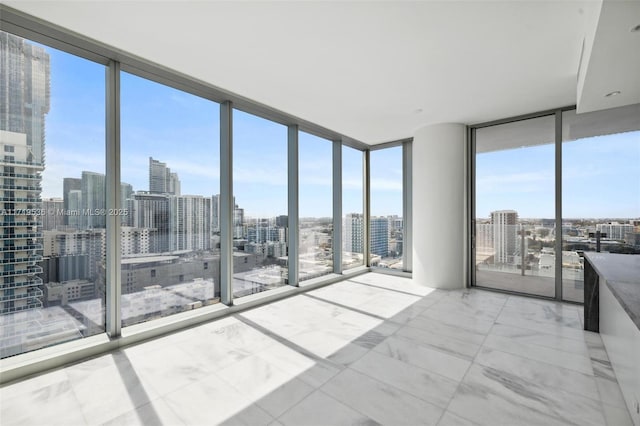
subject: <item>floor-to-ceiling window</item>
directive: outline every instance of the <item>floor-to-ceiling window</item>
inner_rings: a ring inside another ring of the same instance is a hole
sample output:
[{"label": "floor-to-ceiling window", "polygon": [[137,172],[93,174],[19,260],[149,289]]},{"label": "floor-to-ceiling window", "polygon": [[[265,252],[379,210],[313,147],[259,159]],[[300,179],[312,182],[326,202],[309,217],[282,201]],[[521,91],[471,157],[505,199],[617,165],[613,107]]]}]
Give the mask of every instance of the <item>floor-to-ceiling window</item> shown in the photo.
[{"label": "floor-to-ceiling window", "polygon": [[476,285],[481,286],[551,297],[555,295],[555,132],[555,117],[552,115],[477,129],[475,140],[476,149],[475,160],[476,181],[475,194],[475,257],[474,261]]},{"label": "floor-to-ceiling window", "polygon": [[563,246],[562,269],[562,295],[565,300],[583,302],[584,289],[584,252],[599,250],[612,253],[640,254],[640,105],[577,115],[574,110],[563,112],[562,165],[562,242]]},{"label": "floor-to-ceiling window", "polygon": [[60,51],[5,32],[0,32],[0,97],[2,104],[0,111],[0,251],[0,356],[4,357],[103,332],[105,328],[105,116],[105,66]]},{"label": "floor-to-ceiling window", "polygon": [[403,216],[403,148],[401,145],[393,147],[370,151],[370,257],[370,263],[372,267],[387,268],[403,270],[404,229]]},{"label": "floor-to-ceiling window", "polygon": [[285,285],[288,281],[288,247],[289,229],[288,225],[287,144],[287,127],[254,115],[235,110],[234,114],[233,165],[233,193],[234,197],[233,218],[233,297],[240,297]]},{"label": "floor-to-ceiling window", "polygon": [[342,151],[342,212],[343,218],[342,229],[342,261],[343,269],[348,269],[359,266],[364,265],[364,226],[365,220],[363,212],[363,152],[347,146],[343,146]]},{"label": "floor-to-ceiling window", "polygon": [[584,292],[584,253],[590,251],[633,254],[640,254],[640,104],[580,114],[569,108],[540,117],[475,128],[475,188],[474,249],[475,285],[548,297],[582,303]]},{"label": "floor-to-ceiling window", "polygon": [[[283,113],[272,113],[279,123],[269,120],[265,107],[242,101],[237,103],[258,116],[234,108],[231,128],[233,173],[220,177],[220,107],[214,100],[233,96],[127,55],[65,33],[54,45],[83,57],[75,56],[0,31],[1,51],[0,167],[1,225],[0,349],[2,358],[82,337],[106,332],[118,339],[121,326],[128,326],[220,302],[220,232],[225,226],[233,230],[232,289],[235,298],[287,284],[290,241],[299,241],[300,280],[365,265],[367,213],[364,207],[364,145],[352,139],[347,143],[360,149],[340,145],[344,135],[305,122],[305,128],[321,137],[299,132],[299,224],[289,229],[288,199],[287,163],[292,164],[294,150],[287,150],[287,122],[293,129],[301,120]],[[378,216],[399,216],[387,224],[387,260],[402,256],[402,207]],[[232,220],[221,222],[221,183],[231,177],[233,186]],[[48,44],[51,39],[44,27],[32,37]],[[386,178],[398,181],[397,170],[387,169]],[[398,205],[402,205],[402,194],[394,189]],[[376,188],[386,191],[376,177]],[[334,253],[340,260],[334,266]]]},{"label": "floor-to-ceiling window", "polygon": [[333,271],[333,206],[332,183],[332,150],[333,142],[303,132],[299,132],[299,139],[299,242],[299,279],[303,280],[325,275]]},{"label": "floor-to-ceiling window", "polygon": [[220,285],[219,218],[219,106],[211,101],[123,72],[121,76],[121,246],[122,324],[128,325],[219,302]]}]

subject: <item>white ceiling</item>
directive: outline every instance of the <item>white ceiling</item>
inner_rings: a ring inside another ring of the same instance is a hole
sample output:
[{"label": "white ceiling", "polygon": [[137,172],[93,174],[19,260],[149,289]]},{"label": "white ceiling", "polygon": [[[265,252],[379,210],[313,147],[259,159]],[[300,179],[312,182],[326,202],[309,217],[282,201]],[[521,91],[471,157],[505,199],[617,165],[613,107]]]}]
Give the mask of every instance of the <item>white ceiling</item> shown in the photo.
[{"label": "white ceiling", "polygon": [[[577,111],[580,113],[627,105],[640,102],[640,31],[634,32],[630,30],[640,24],[640,0],[623,1],[617,0],[605,0],[600,8],[593,8],[597,13],[597,22],[593,25],[594,20],[587,18],[591,22],[588,26],[585,42],[589,46],[582,58],[578,84],[578,92]],[[605,95],[619,90],[619,95],[610,98]]]},{"label": "white ceiling", "polygon": [[[438,1],[314,2],[122,1],[25,1],[7,0],[5,4],[120,49],[359,140],[371,144],[409,137],[424,124],[451,122],[470,124],[573,104],[577,101],[577,76],[584,38],[588,44],[599,38],[595,27],[605,12],[601,1]],[[594,82],[611,77],[605,70],[604,76],[593,75]],[[632,85],[638,82],[638,73],[626,78]],[[593,84],[585,79],[583,93]],[[597,63],[596,52],[587,59]],[[639,50],[622,54],[638,55]]]}]

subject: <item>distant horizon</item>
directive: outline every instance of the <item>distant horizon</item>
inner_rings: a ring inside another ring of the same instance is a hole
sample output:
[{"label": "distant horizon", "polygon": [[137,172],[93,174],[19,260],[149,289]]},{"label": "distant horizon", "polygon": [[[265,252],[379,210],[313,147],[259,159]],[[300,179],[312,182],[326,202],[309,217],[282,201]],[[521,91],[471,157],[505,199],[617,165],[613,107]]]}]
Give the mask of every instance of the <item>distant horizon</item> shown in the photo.
[{"label": "distant horizon", "polygon": [[[563,222],[568,221],[601,221],[605,220],[612,221],[621,221],[619,220],[627,221],[640,220],[640,216],[636,217],[601,217],[569,218],[563,217],[562,220]],[[556,220],[552,217],[522,217],[518,216],[518,219],[526,221],[529,220]],[[490,220],[490,217],[484,218],[480,218],[476,217],[476,221],[483,220]]]},{"label": "distant horizon", "polygon": [[[148,157],[164,163],[180,177],[182,194],[207,196],[220,193],[219,124],[219,104],[128,73],[121,72],[121,182],[130,184],[135,191],[148,191]],[[46,142],[45,149],[46,166],[42,174],[42,198],[63,198],[63,178],[80,178],[83,170],[105,174],[105,67],[44,45],[29,41],[46,49],[50,56],[51,108],[45,119]],[[256,217],[273,217],[287,213],[287,127],[234,109],[234,147],[233,184],[236,201],[246,214]],[[300,131],[299,136],[300,201],[299,206],[301,216],[328,217],[332,215],[332,142]],[[343,212],[362,212],[362,155],[349,155],[349,147],[343,157]],[[402,182],[394,176],[392,181],[372,171],[372,180],[381,189],[372,202],[384,207],[379,210],[381,215],[402,215]]]},{"label": "distant horizon", "polygon": [[[148,157],[164,162],[179,176],[183,194],[208,196],[220,193],[219,122],[219,104],[134,75],[121,72],[121,182],[131,184],[135,191],[148,191]],[[63,177],[80,177],[83,170],[105,173],[105,66],[41,45],[50,55],[51,107],[46,119],[45,169],[42,174],[42,198],[62,197]],[[637,178],[640,164],[640,130],[563,142],[563,210],[570,218],[640,218],[640,182]],[[476,209],[478,218],[488,217],[490,211],[499,210],[501,206],[510,206],[527,218],[555,218],[555,168],[553,143],[486,153],[476,155]],[[272,217],[287,213],[287,127],[234,109],[234,144],[233,185],[236,201],[249,216]],[[299,212],[303,217],[330,217],[332,213],[332,141],[299,132]],[[402,215],[402,164],[401,147],[371,152],[371,214],[380,216]],[[342,194],[342,212],[362,212],[362,154],[351,148],[343,147]]]},{"label": "distant horizon", "polygon": [[[600,136],[588,137],[562,143],[562,204],[563,218],[636,218],[640,216],[640,130]],[[476,154],[476,218],[488,217],[491,211],[510,209],[518,211],[518,217],[535,218],[555,218],[555,144],[528,146]],[[476,142],[482,144],[482,140]]]}]

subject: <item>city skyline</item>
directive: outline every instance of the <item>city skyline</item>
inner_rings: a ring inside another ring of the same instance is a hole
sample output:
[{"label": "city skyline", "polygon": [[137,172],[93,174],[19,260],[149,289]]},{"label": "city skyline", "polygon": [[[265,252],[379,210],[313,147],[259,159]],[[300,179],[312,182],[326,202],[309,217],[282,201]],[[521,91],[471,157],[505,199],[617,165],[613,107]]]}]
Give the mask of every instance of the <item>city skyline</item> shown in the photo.
[{"label": "city skyline", "polygon": [[[3,309],[2,313],[70,306],[78,302],[97,302],[92,311],[78,312],[84,321],[105,308],[102,301],[110,284],[106,251],[112,243],[107,232],[106,193],[104,106],[104,67],[48,48],[32,47],[40,55],[29,58],[28,40],[23,49],[14,49],[13,56],[26,56],[27,67],[12,61],[9,74],[21,92],[11,94],[11,112],[3,122],[5,212]],[[152,299],[157,307],[129,311],[122,320],[124,326],[220,301],[221,259],[219,198],[220,188],[218,104],[123,72],[121,76],[121,194],[122,228],[114,243],[120,245],[122,295],[138,294],[138,299],[121,299],[142,305]],[[403,150],[401,146],[370,151],[370,225],[364,215],[363,151],[341,145],[342,205],[341,231],[334,235],[333,222],[312,219],[295,230],[288,228],[288,127],[234,109],[233,220],[222,225],[233,227],[233,246],[232,265],[233,294],[236,298],[286,285],[291,279],[301,281],[333,272],[336,250],[341,250],[342,269],[364,266],[404,269],[403,172]],[[490,174],[478,174],[479,183],[510,205],[509,191],[546,213],[555,200],[548,190],[554,184],[553,145],[481,155]],[[300,176],[299,217],[333,218],[333,143],[300,131]],[[534,243],[516,238],[516,211],[508,224],[490,232],[496,253],[484,259],[516,272],[518,262],[547,275],[550,252],[541,238]],[[584,178],[584,171],[595,167],[583,165],[580,149],[569,162],[567,178]],[[298,238],[298,270],[289,267],[289,238]],[[84,335],[99,333],[104,329],[104,315],[80,332]],[[628,227],[597,225],[620,239]],[[623,151],[633,160],[637,151],[633,141],[623,140]],[[70,77],[80,72],[80,82]],[[588,227],[582,227],[579,235],[584,236]],[[626,159],[619,160],[624,170]]]},{"label": "city skyline", "polygon": [[[180,176],[183,194],[210,196],[219,193],[219,159],[218,152],[219,118],[218,105],[213,102],[122,72],[122,181],[131,184],[137,192],[146,188],[149,156],[167,163]],[[62,177],[88,171],[105,173],[104,139],[104,67],[46,47],[51,57],[51,108],[47,118],[47,151],[46,168],[43,174],[43,198],[62,197]],[[640,132],[630,132],[563,143],[564,218],[632,218],[640,216],[640,195],[633,199],[633,193],[640,194],[640,182],[634,184],[633,166],[640,163]],[[489,211],[501,208],[516,208],[524,218],[554,218],[553,199],[553,167],[552,144],[526,148],[525,162],[517,149],[477,155],[477,195],[476,218],[489,218]],[[275,168],[265,162],[265,152],[255,149],[243,151],[245,165],[234,164],[234,188],[236,197],[256,218],[286,214],[286,207],[262,202],[271,194],[287,194],[286,154],[272,160],[281,165]],[[331,142],[300,132],[300,144],[306,138],[319,140],[305,145],[306,155],[300,157],[300,188],[300,213],[300,217],[331,217],[331,206],[315,201],[316,194],[331,194],[331,177],[323,168],[327,166],[326,147],[319,142]],[[380,211],[380,215],[402,214],[397,198],[402,192],[401,163],[390,155],[383,160],[391,167],[371,168],[372,212]],[[278,144],[286,151],[286,127],[235,110],[234,138],[264,141],[253,145]],[[360,190],[360,165],[345,163],[353,172],[343,171],[343,213],[361,211],[361,198],[352,195]],[[584,186],[597,189],[603,202],[593,203],[581,193]],[[500,205],[492,202],[507,193],[512,205]],[[71,67],[78,71],[74,76],[65,71]],[[598,138],[608,138],[606,144],[598,143]],[[265,125],[276,130],[265,131]],[[382,176],[378,170],[388,173]]]},{"label": "city skyline", "polygon": [[[152,157],[168,164],[180,177],[183,194],[211,196],[219,193],[219,110],[218,104],[123,72],[121,76],[122,96],[121,118],[121,180],[132,185],[136,191],[148,190],[148,158]],[[105,173],[104,90],[104,67],[43,45],[51,55],[51,109],[47,117],[47,156],[42,185],[42,198],[62,197],[63,177],[78,176],[84,171]],[[286,146],[286,127],[236,110],[234,114],[234,151],[237,157],[243,154],[243,164],[234,163],[234,194],[252,216],[267,217],[287,213],[286,203],[281,206],[265,203],[264,199],[273,196],[286,199],[287,177]],[[322,141],[331,147],[331,142],[300,131],[300,143],[306,138],[319,140],[305,145],[310,154],[305,158],[300,158],[301,185],[312,189],[308,192],[300,192],[301,217],[331,217],[332,207],[314,201],[317,193],[331,193],[332,187],[331,179],[318,164],[325,149]],[[355,173],[343,170],[343,194],[350,194],[362,187],[357,175],[362,171],[361,165],[344,162],[345,168],[353,168]],[[362,212],[361,202],[345,195],[343,212]],[[265,144],[279,148],[280,156],[257,149]],[[250,140],[253,149],[240,150],[238,140]],[[393,187],[394,183],[384,183],[383,178],[377,178],[381,187]],[[391,214],[402,214],[400,206]],[[394,207],[393,202],[382,202],[383,205]],[[69,75],[68,69],[77,70],[77,74]],[[401,187],[393,189],[401,193]]]}]

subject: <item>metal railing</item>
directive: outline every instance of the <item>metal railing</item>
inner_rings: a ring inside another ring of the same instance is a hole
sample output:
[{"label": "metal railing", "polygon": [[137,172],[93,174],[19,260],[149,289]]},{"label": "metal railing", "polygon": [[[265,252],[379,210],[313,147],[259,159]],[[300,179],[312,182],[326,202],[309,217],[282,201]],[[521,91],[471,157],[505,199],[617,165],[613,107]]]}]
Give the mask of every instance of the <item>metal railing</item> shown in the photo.
[{"label": "metal railing", "polygon": [[43,296],[43,291],[39,289],[35,288],[31,288],[25,293],[10,295],[4,295],[0,297],[0,301],[20,300],[22,299],[37,298]]},{"label": "metal railing", "polygon": [[43,271],[42,267],[37,265],[33,265],[35,266],[30,266],[26,269],[14,270],[8,270],[0,271],[0,277],[7,277],[25,275],[30,275],[42,273]]},{"label": "metal railing", "polygon": [[42,250],[43,248],[42,244],[36,243],[31,243],[33,244],[21,245],[12,245],[0,247],[0,252],[12,252],[21,251],[38,250]]}]

